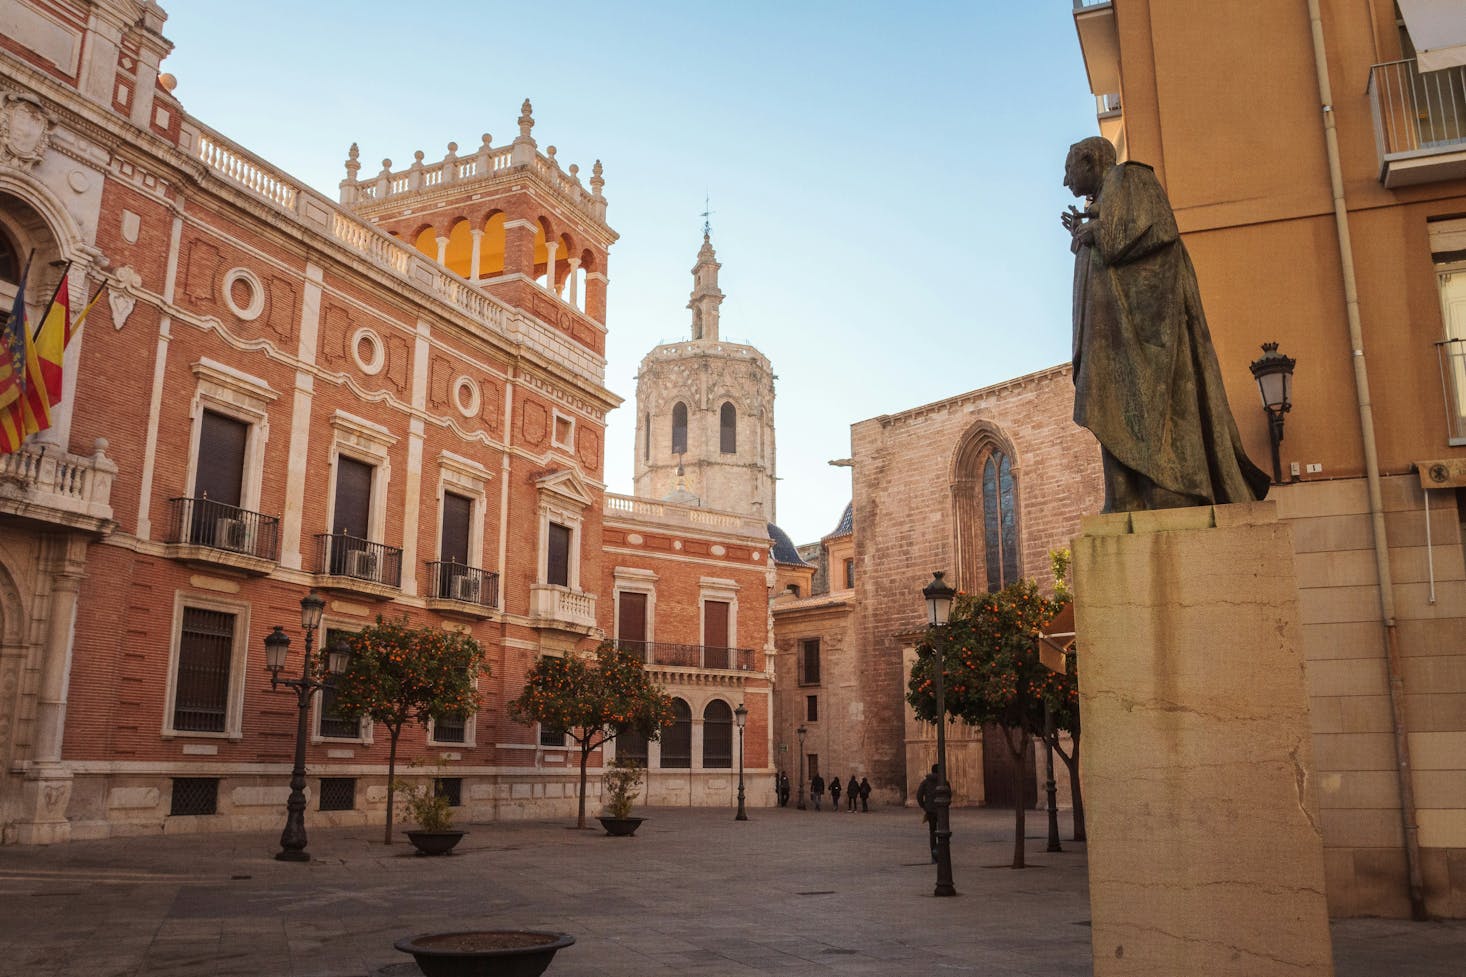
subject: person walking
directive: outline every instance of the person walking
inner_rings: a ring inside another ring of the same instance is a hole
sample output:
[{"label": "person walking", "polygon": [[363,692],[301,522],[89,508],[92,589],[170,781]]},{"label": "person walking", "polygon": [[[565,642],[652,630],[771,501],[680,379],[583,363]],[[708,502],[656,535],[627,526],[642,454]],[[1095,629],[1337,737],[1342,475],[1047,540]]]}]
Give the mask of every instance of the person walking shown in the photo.
[{"label": "person walking", "polygon": [[780,771],[777,787],[778,801],[780,807],[787,807],[791,792],[790,781],[786,772]]},{"label": "person walking", "polygon": [[840,798],[842,790],[841,779],[836,775],[832,779],[829,789],[832,803],[832,811],[838,813],[840,809]]},{"label": "person walking", "polygon": [[938,784],[938,767],[934,764],[930,772],[919,785],[916,796],[916,802],[924,812],[923,820],[927,823],[929,834],[929,844],[932,862],[937,863],[936,813],[935,794]]},{"label": "person walking", "polygon": [[869,810],[868,803],[871,792],[871,785],[866,777],[862,777],[858,786],[858,790],[861,806],[861,811],[866,814]]},{"label": "person walking", "polygon": [[847,805],[847,811],[854,814],[857,810],[857,800],[859,792],[859,786],[853,772],[846,787]]},{"label": "person walking", "polygon": [[815,810],[818,811],[822,810],[822,802],[825,789],[825,782],[821,776],[817,772],[812,775],[810,786],[811,800]]}]

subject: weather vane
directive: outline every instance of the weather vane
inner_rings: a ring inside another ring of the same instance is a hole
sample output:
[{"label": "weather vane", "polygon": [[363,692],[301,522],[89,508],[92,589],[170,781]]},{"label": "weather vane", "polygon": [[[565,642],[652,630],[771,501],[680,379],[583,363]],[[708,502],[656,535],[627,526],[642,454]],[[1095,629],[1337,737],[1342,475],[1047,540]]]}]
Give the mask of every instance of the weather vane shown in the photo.
[{"label": "weather vane", "polygon": [[710,208],[710,195],[705,194],[705,210],[700,214],[704,219],[704,231],[705,237],[710,235],[710,217],[713,212]]}]

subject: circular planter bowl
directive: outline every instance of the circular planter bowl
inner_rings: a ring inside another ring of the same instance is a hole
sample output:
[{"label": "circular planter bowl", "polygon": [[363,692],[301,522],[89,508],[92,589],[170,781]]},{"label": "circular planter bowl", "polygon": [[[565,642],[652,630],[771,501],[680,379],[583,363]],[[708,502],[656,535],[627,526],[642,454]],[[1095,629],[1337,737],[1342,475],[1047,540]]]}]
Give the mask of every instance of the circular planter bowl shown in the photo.
[{"label": "circular planter bowl", "polygon": [[635,817],[617,818],[618,817],[599,816],[598,819],[609,836],[632,836],[646,818]]},{"label": "circular planter bowl", "polygon": [[420,855],[448,855],[466,833],[458,830],[440,831],[426,831],[419,830],[406,832],[410,842],[414,845]]},{"label": "circular planter bowl", "polygon": [[565,933],[515,930],[487,930],[426,934],[396,941],[393,945],[397,950],[411,954],[425,977],[537,977],[548,968],[556,952],[575,943],[575,937]]}]

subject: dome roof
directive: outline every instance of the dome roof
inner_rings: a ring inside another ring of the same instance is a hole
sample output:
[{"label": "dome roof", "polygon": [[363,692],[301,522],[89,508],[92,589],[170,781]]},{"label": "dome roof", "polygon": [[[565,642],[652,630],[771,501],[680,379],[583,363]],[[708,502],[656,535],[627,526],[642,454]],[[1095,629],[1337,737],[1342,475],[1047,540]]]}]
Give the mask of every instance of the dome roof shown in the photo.
[{"label": "dome roof", "polygon": [[800,556],[797,549],[788,535],[774,523],[767,523],[767,529],[769,537],[773,544],[771,551],[773,560],[778,564],[786,565],[809,566]]},{"label": "dome roof", "polygon": [[826,538],[831,538],[849,535],[853,533],[853,499],[844,509],[837,526]]}]

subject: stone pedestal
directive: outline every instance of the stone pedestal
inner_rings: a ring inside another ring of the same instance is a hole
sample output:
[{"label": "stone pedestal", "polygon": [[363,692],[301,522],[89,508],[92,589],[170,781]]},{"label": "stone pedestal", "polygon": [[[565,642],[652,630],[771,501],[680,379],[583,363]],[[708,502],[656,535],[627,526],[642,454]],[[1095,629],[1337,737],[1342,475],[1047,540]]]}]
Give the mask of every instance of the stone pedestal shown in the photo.
[{"label": "stone pedestal", "polygon": [[1214,977],[1328,977],[1333,971],[1324,886],[1323,858],[1290,532],[1266,503],[1110,515],[1087,518],[1073,548],[1084,761],[1081,770],[1087,800],[1094,977],[1175,977],[1186,973]]},{"label": "stone pedestal", "polygon": [[27,770],[22,786],[22,816],[16,823],[16,841],[23,845],[46,845],[66,842],[70,836],[70,822],[65,818],[72,787],[73,776],[70,771],[55,764],[39,764]]}]

